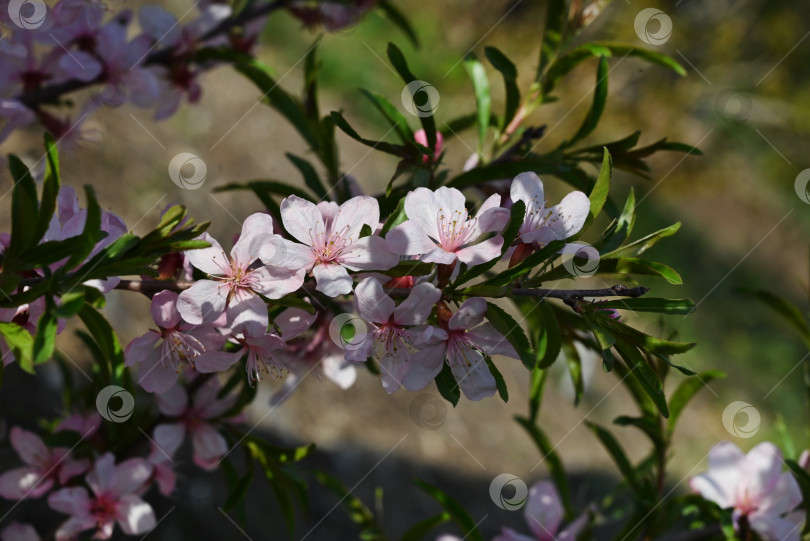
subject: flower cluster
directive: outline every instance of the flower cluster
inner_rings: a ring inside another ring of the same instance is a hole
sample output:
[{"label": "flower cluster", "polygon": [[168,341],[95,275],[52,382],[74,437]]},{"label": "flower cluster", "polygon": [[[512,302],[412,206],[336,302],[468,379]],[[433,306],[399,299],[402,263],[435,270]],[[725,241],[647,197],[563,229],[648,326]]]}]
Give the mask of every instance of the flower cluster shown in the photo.
[{"label": "flower cluster", "polygon": [[[467,399],[480,400],[496,393],[496,381],[487,364],[493,354],[519,358],[512,344],[486,320],[488,305],[482,297],[467,298],[454,312],[443,298],[438,282],[440,272],[392,283],[407,286],[407,297],[398,304],[386,292],[390,279],[374,271],[387,271],[402,261],[406,265],[415,258],[458,274],[461,263],[469,267],[493,261],[509,249],[500,234],[511,216],[496,194],[485,200],[473,217],[468,211],[464,195],[458,189],[443,187],[433,191],[421,187],[406,195],[404,207],[408,219],[381,236],[380,212],[376,198],[359,195],[339,205],[331,201],[316,204],[296,196],[287,197],[280,205],[281,229],[269,215],[258,213],[246,218],[239,237],[228,255],[208,233],[200,237],[211,247],[184,252],[188,262],[205,275],[179,294],[164,290],[152,298],[152,315],[157,328],[132,341],[126,349],[126,365],[138,367],[140,384],[149,392],[163,393],[175,383],[179,374],[187,367],[203,373],[226,371],[245,357],[245,368],[252,385],[268,374],[279,380],[285,372],[298,373],[320,360],[306,357],[318,354],[331,361],[329,371],[343,387],[354,380],[351,364],[373,359],[381,369],[383,386],[389,394],[400,388],[419,390],[430,384],[447,364]],[[354,308],[365,324],[364,336],[350,347],[334,341],[325,347],[331,335],[313,326],[323,316],[300,309],[288,309],[270,320],[267,303],[298,291],[311,276],[315,290],[331,298],[353,293]],[[538,218],[536,206],[527,206],[522,232],[554,230],[557,239],[577,234],[584,221],[581,205],[589,206],[587,196],[575,191],[562,210],[555,207]],[[515,179],[515,195],[542,193],[542,181],[524,174]],[[306,333],[311,336],[305,348],[289,343]],[[529,240],[538,248],[551,239],[542,235]],[[333,345],[344,348],[342,356]]]}]

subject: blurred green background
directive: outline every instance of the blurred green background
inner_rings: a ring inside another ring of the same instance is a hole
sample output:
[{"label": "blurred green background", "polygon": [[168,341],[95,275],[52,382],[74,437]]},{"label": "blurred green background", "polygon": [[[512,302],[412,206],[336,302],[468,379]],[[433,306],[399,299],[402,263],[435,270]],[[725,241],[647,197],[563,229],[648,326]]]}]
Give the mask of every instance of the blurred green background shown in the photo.
[{"label": "blurred green background", "polygon": [[[639,202],[636,237],[680,221],[682,231],[653,248],[648,258],[671,265],[684,276],[683,287],[652,278],[641,281],[656,296],[689,297],[699,304],[693,316],[666,318],[665,330],[699,346],[675,360],[697,371],[720,368],[729,378],[712,384],[688,407],[677,433],[669,482],[685,490],[684,479],[702,470],[707,450],[720,440],[730,439],[746,450],[764,439],[782,442],[778,427],[782,420],[799,451],[808,446],[807,390],[800,365],[808,351],[786,325],[760,303],[735,293],[741,287],[770,289],[807,309],[810,209],[793,190],[797,173],[810,166],[805,142],[810,126],[810,12],[789,1],[644,2],[616,0],[576,40],[620,41],[673,55],[688,70],[687,78],[633,59],[611,58],[609,102],[600,126],[582,146],[608,142],[642,129],[642,146],[664,137],[699,146],[704,157],[667,153],[653,157],[651,181],[615,170],[610,196],[621,204],[632,186]],[[146,113],[129,107],[101,111],[87,128],[101,136],[64,159],[65,182],[96,185],[101,203],[122,216],[138,233],[148,229],[168,202],[185,203],[197,219],[213,219],[212,234],[227,244],[244,217],[262,207],[249,193],[211,193],[214,187],[229,182],[271,178],[298,183],[300,178],[283,153],[306,154],[306,146],[278,114],[259,103],[256,89],[226,67],[204,75],[202,103],[185,107],[169,121],[155,124]],[[481,480],[465,497],[489,510],[488,480],[507,471],[531,483],[545,475],[539,456],[511,416],[525,411],[529,376],[518,362],[500,361],[512,395],[508,404],[492,399],[448,409],[440,427],[432,431],[419,426],[409,409],[417,393],[386,395],[377,379],[362,370],[356,386],[344,393],[326,379],[309,378],[286,404],[264,419],[261,428],[289,441],[315,442],[332,457],[334,470],[350,486],[376,461],[390,455],[399,466],[395,473],[371,476],[362,486],[390,485],[384,508],[396,527],[436,510],[409,491],[406,503],[394,492],[406,484],[411,472],[424,468],[468,482]],[[474,110],[472,90],[460,60],[471,49],[483,57],[483,46],[496,45],[517,64],[524,93],[535,73],[545,2],[526,0],[448,0],[434,3],[400,0],[395,3],[409,16],[423,45],[416,49],[386,20],[374,12],[357,27],[322,37],[321,111],[343,110],[346,118],[365,138],[381,138],[388,127],[357,88],[369,88],[398,106],[403,85],[384,59],[389,40],[402,47],[414,73],[441,92],[436,126]],[[585,400],[575,409],[562,370],[552,379],[540,420],[571,472],[597,474],[612,468],[609,459],[582,422],[586,419],[609,424],[615,416],[634,412],[631,401],[596,359],[588,359],[592,374]],[[596,60],[583,64],[557,89],[558,103],[542,106],[530,118],[529,124],[548,126],[538,149],[549,150],[577,129],[590,104]],[[318,36],[285,13],[271,17],[260,54],[285,89],[296,92],[302,87],[303,54]],[[340,135],[341,165],[368,191],[384,187],[397,162]],[[116,291],[107,309],[124,341],[143,333],[148,301]],[[209,176],[200,190],[182,191],[167,176],[168,161],[182,151],[195,153],[206,161]],[[632,27],[637,13],[645,7],[660,7],[673,21],[672,37],[658,47],[643,44]],[[752,404],[761,415],[759,430],[749,438],[736,437],[723,428],[722,411],[735,400]],[[458,172],[477,144],[472,129],[446,144],[445,165]],[[1,150],[38,156],[39,133],[15,135]],[[631,428],[614,429],[634,459],[644,455],[646,443]],[[544,179],[551,201],[557,201],[571,188],[551,177]],[[497,71],[489,69],[495,110],[502,109],[503,93]],[[263,416],[272,384],[266,384],[251,414],[255,420]],[[498,520],[517,520],[502,513],[482,526],[482,531],[497,531]],[[87,357],[66,335],[66,350],[79,361]],[[178,14],[186,11],[188,2],[177,0],[163,3]],[[658,329],[657,321],[639,320],[641,328]],[[4,174],[0,188],[7,189],[10,179]]]}]

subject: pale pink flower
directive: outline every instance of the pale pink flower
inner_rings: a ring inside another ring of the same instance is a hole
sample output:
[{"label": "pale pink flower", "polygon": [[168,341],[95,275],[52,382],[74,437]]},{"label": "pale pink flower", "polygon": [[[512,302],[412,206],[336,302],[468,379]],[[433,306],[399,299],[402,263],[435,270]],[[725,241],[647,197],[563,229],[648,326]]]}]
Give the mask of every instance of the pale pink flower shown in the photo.
[{"label": "pale pink flower", "polygon": [[214,425],[234,404],[235,396],[230,395],[217,399],[221,387],[217,378],[211,378],[196,391],[190,402],[185,387],[177,385],[165,392],[156,396],[159,409],[164,415],[174,418],[175,422],[161,424],[154,428],[153,438],[157,449],[152,451],[153,459],[161,463],[158,453],[171,458],[187,436],[191,438],[194,461],[199,467],[208,470],[214,470],[228,450],[227,442]]},{"label": "pale pink flower", "polygon": [[[275,355],[289,372],[282,386],[271,398],[271,406],[279,405],[287,399],[307,375],[314,372],[317,378],[321,374],[344,390],[350,388],[356,380],[357,374],[354,364],[344,358],[344,352],[330,338],[328,320],[317,314],[312,314],[300,308],[289,308],[274,318],[274,325],[279,329],[281,337],[286,343],[285,347],[275,351]],[[309,333],[303,335],[313,324],[317,324],[314,334]],[[315,323],[320,319],[320,323]]]},{"label": "pale pink flower", "polygon": [[275,300],[295,291],[303,284],[305,271],[301,269],[295,270],[270,266],[256,266],[262,244],[280,241],[280,237],[273,234],[272,218],[268,214],[257,213],[248,217],[243,224],[241,235],[230,252],[230,258],[226,255],[219,243],[206,233],[199,238],[210,243],[210,248],[186,251],[185,255],[193,266],[208,274],[210,279],[199,280],[178,296],[177,309],[186,322],[196,325],[215,322],[226,310],[233,326],[254,325],[262,331],[266,330],[269,322],[267,308],[259,294]]},{"label": "pale pink flower", "polygon": [[584,514],[574,520],[564,529],[560,530],[561,523],[564,515],[564,509],[558,492],[553,483],[546,481],[541,481],[531,487],[524,511],[524,516],[532,535],[522,535],[509,528],[504,527],[501,534],[492,540],[495,541],[574,541],[587,523],[588,515]]},{"label": "pale pink flower", "polygon": [[421,354],[417,352],[417,344],[425,334],[432,334],[430,330],[424,324],[441,296],[441,291],[429,282],[421,283],[413,287],[408,297],[398,305],[385,293],[379,281],[372,277],[367,277],[358,284],[355,291],[355,309],[367,324],[366,335],[360,343],[346,351],[346,359],[357,362],[362,362],[371,357],[378,361],[381,371],[383,388],[389,393],[393,393],[401,387],[412,365],[412,361]]},{"label": "pale pink flower", "polygon": [[34,528],[29,524],[24,524],[16,522],[13,522],[0,533],[0,541],[40,541],[41,538]]},{"label": "pale pink flower", "polygon": [[524,222],[519,231],[520,242],[542,246],[556,240],[566,240],[580,231],[586,221],[590,208],[590,202],[588,198],[582,191],[569,192],[557,206],[548,207],[545,197],[543,184],[540,178],[533,172],[525,172],[516,176],[511,185],[510,196],[513,202],[523,201],[526,207],[526,213]]},{"label": "pale pink flower", "polygon": [[56,541],[67,541],[75,539],[77,533],[96,528],[94,539],[109,539],[112,535],[116,521],[125,534],[130,535],[144,534],[156,525],[156,521],[153,509],[137,495],[152,476],[152,467],[142,458],[132,458],[115,466],[115,457],[109,452],[97,459],[92,469],[85,478],[92,492],[92,496],[84,487],[72,487],[60,489],[49,496],[48,501],[51,508],[71,517],[58,528],[55,534]]},{"label": "pale pink flower", "polygon": [[194,368],[195,359],[207,351],[219,349],[225,343],[225,338],[213,327],[209,325],[193,326],[183,321],[177,309],[178,294],[170,291],[161,291],[153,297],[151,305],[151,315],[157,326],[157,330],[151,329],[141,336],[131,341],[125,349],[125,364],[129,366],[138,365],[139,371],[138,383],[148,392],[161,393],[167,390],[175,384],[181,371],[189,367]]},{"label": "pale pink flower", "polygon": [[800,541],[805,512],[795,510],[803,499],[797,482],[791,473],[782,471],[784,462],[780,451],[773,443],[765,442],[757,445],[746,455],[733,443],[725,441],[713,446],[708,455],[708,470],[690,479],[690,488],[704,498],[717,504],[722,508],[733,508],[733,517],[735,528],[739,528],[740,520],[745,518],[750,528],[766,541]]},{"label": "pale pink flower", "polygon": [[243,332],[235,334],[230,339],[243,347],[236,352],[210,351],[200,356],[196,363],[197,370],[202,373],[221,372],[227,370],[238,362],[243,355],[247,354],[246,371],[250,384],[254,385],[262,379],[262,374],[268,374],[274,379],[280,379],[285,371],[285,367],[277,355],[277,351],[285,347],[285,343],[277,334],[267,333],[256,326],[244,327]]},{"label": "pale pink flower", "polygon": [[470,400],[477,401],[495,394],[497,388],[495,380],[487,365],[485,357],[499,354],[518,359],[518,354],[506,338],[489,323],[482,323],[487,310],[487,304],[483,298],[475,297],[463,302],[456,313],[449,318],[446,330],[435,329],[429,338],[431,342],[422,347],[420,355],[416,358],[403,382],[406,388],[414,390],[423,388],[433,380],[441,370],[445,359],[465,396]]},{"label": "pale pink flower", "polygon": [[33,433],[18,427],[12,427],[10,435],[11,445],[26,465],[6,472],[0,477],[0,496],[7,499],[15,500],[40,497],[51,489],[55,483],[63,484],[70,479],[85,472],[90,464],[87,460],[73,460],[68,449],[62,447],[48,448],[40,437]]},{"label": "pale pink flower", "polygon": [[14,100],[0,99],[0,119],[4,119],[4,124],[0,132],[0,142],[3,142],[12,132],[35,122],[36,117],[33,111],[18,101]]},{"label": "pale pink flower", "polygon": [[477,243],[482,234],[501,231],[509,220],[509,211],[500,207],[500,195],[494,194],[484,201],[474,218],[469,217],[464,196],[460,191],[454,188],[442,187],[434,191],[421,187],[407,194],[404,207],[408,220],[392,229],[386,237],[389,249],[401,255],[420,255],[422,261],[443,264],[452,264],[457,260],[470,266],[484,263],[500,256],[504,238],[498,235]]},{"label": "pale pink flower", "polygon": [[360,238],[362,227],[367,224],[373,232],[379,224],[379,207],[375,198],[368,196],[353,197],[341,205],[333,202],[322,202],[317,205],[299,197],[291,196],[284,199],[281,204],[281,215],[284,227],[300,244],[285,240],[280,244],[266,244],[262,249],[262,259],[266,262],[282,257],[286,266],[311,271],[317,282],[316,289],[331,297],[351,293],[353,281],[347,270],[386,270],[396,265],[400,258],[388,251],[384,239],[374,234]]}]

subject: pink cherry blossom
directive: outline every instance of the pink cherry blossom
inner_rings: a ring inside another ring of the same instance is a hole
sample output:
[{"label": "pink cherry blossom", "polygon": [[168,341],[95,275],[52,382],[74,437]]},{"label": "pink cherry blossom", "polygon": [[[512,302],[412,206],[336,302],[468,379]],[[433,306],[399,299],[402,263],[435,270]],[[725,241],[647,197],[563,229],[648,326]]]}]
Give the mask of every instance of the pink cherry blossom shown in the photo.
[{"label": "pink cherry blossom", "polygon": [[[434,152],[434,157],[427,156],[423,156],[423,162],[428,163],[436,161],[441,153],[444,139],[441,132],[436,131],[436,140]],[[428,142],[427,135],[424,128],[414,132],[414,138],[417,143],[425,147],[430,148]]]},{"label": "pink cherry blossom", "polygon": [[375,234],[360,238],[362,227],[367,224],[374,232],[379,223],[379,207],[375,198],[368,196],[353,197],[340,206],[333,202],[322,202],[317,205],[299,197],[291,196],[284,199],[281,205],[281,215],[284,227],[300,244],[284,240],[282,245],[266,244],[262,250],[262,259],[266,262],[283,256],[285,266],[311,271],[317,282],[316,289],[331,297],[352,292],[353,280],[346,270],[386,270],[396,265],[400,258],[387,250],[385,241]]},{"label": "pink cherry blossom", "polygon": [[199,467],[208,470],[214,470],[228,450],[226,439],[216,430],[214,423],[234,405],[235,398],[232,394],[221,399],[217,397],[221,387],[217,378],[211,378],[196,391],[190,402],[184,386],[176,385],[164,393],[156,395],[159,409],[165,415],[173,418],[174,422],[160,424],[154,429],[153,438],[157,449],[152,451],[154,461],[163,462],[158,453],[166,457],[172,457],[186,437],[191,437],[194,461]]},{"label": "pink cherry blossom", "polygon": [[115,466],[115,457],[109,452],[97,459],[92,469],[85,479],[91,490],[92,495],[83,487],[72,487],[60,489],[49,496],[48,501],[51,508],[71,517],[58,528],[55,534],[56,541],[68,541],[75,538],[77,533],[96,528],[95,539],[109,539],[112,535],[116,521],[125,534],[130,535],[144,534],[156,525],[154,510],[137,495],[152,476],[152,467],[142,458],[132,458]]},{"label": "pink cherry blossom", "polygon": [[96,433],[101,424],[101,417],[97,411],[93,411],[86,414],[77,413],[73,413],[61,421],[55,429],[55,433],[67,430],[75,432],[85,437],[89,437]]},{"label": "pink cherry blossom", "polygon": [[246,369],[249,383],[253,386],[262,379],[262,374],[270,375],[274,379],[280,379],[284,373],[285,367],[276,352],[285,347],[284,340],[274,333],[266,333],[256,326],[244,327],[243,332],[233,335],[231,341],[242,345],[241,349],[235,352],[215,351],[209,351],[198,358],[196,365],[197,370],[202,373],[221,372],[227,370],[237,363],[243,356],[247,354]]},{"label": "pink cherry blossom", "polygon": [[148,392],[161,393],[167,390],[175,384],[181,371],[189,367],[194,368],[195,359],[207,351],[220,349],[226,339],[213,327],[209,325],[193,326],[183,321],[177,309],[178,294],[170,291],[163,291],[152,297],[151,312],[158,329],[148,331],[128,344],[125,350],[125,362],[127,366],[138,365],[139,371],[138,383]]},{"label": "pink cherry blossom", "polygon": [[191,264],[209,275],[210,279],[199,280],[178,296],[177,308],[181,316],[186,322],[196,325],[215,322],[226,310],[234,325],[254,325],[261,330],[266,330],[269,322],[267,308],[260,294],[271,299],[277,299],[297,290],[303,283],[305,270],[256,265],[261,247],[265,243],[279,242],[280,237],[273,234],[272,218],[268,214],[256,213],[245,219],[240,237],[233,247],[228,258],[218,242],[206,233],[199,239],[211,243],[209,248],[187,251],[185,253]]},{"label": "pink cherry blossom", "polygon": [[470,400],[477,401],[493,395],[496,391],[496,382],[487,365],[485,357],[498,354],[516,358],[520,357],[505,337],[489,323],[482,323],[487,310],[487,304],[483,298],[475,297],[466,300],[449,319],[446,330],[436,329],[431,337],[422,338],[431,342],[423,346],[420,355],[404,379],[404,385],[409,389],[422,389],[435,378],[441,370],[445,359],[465,396]]},{"label": "pink cherry blossom", "polygon": [[793,512],[803,499],[798,485],[791,473],[782,471],[784,463],[781,452],[776,446],[768,442],[757,445],[746,455],[733,443],[725,441],[713,446],[708,455],[708,470],[690,479],[690,486],[693,491],[724,508],[733,508],[734,527],[738,529],[742,518],[764,541],[800,541],[804,511]]},{"label": "pink cherry blossom", "polygon": [[426,333],[432,334],[424,324],[441,296],[441,291],[432,284],[425,282],[414,286],[407,298],[398,305],[385,293],[379,281],[372,277],[367,277],[358,284],[355,291],[355,308],[367,325],[366,336],[357,348],[346,350],[346,359],[362,363],[369,357],[375,358],[379,363],[382,375],[382,384],[387,393],[393,393],[401,387],[414,359],[420,355],[417,351],[417,344]]},{"label": "pink cherry blossom", "polygon": [[41,538],[34,528],[29,524],[24,524],[16,522],[12,522],[4,529],[0,533],[0,541],[40,541]]},{"label": "pink cherry blossom", "polygon": [[48,448],[40,437],[33,433],[17,427],[13,427],[10,434],[11,445],[26,465],[6,472],[0,478],[0,496],[7,499],[15,500],[40,497],[49,491],[55,483],[63,484],[72,478],[85,472],[89,465],[87,460],[73,460],[68,449],[62,447]]},{"label": "pink cherry blossom", "polygon": [[541,481],[531,487],[524,511],[524,516],[527,524],[532,533],[531,536],[520,534],[509,528],[504,527],[501,534],[492,541],[574,541],[587,523],[588,515],[584,514],[574,520],[565,529],[560,530],[561,523],[564,515],[564,509],[559,495],[553,483],[546,481]]},{"label": "pink cherry blossom", "polygon": [[516,176],[511,185],[510,194],[512,201],[523,201],[526,207],[526,213],[524,222],[519,231],[520,242],[542,246],[556,240],[566,240],[580,231],[586,221],[590,208],[590,202],[588,198],[583,192],[577,191],[572,192],[565,196],[559,205],[548,207],[544,194],[543,182],[534,172],[525,172]]},{"label": "pink cherry blossom", "polygon": [[487,262],[501,255],[503,239],[500,235],[476,243],[484,233],[501,231],[508,221],[510,212],[500,207],[500,196],[496,194],[485,200],[474,218],[469,217],[464,196],[460,191],[454,188],[441,187],[434,192],[424,188],[419,188],[407,194],[404,207],[408,220],[391,230],[386,238],[390,250],[401,255],[420,255],[422,261],[443,264],[452,264],[457,260],[470,266]]},{"label": "pink cherry blossom", "polygon": [[[344,352],[331,339],[329,333],[329,321],[320,314],[312,314],[300,308],[289,308],[274,318],[274,325],[279,329],[281,338],[286,342],[286,347],[275,352],[275,356],[282,362],[289,372],[281,388],[272,395],[270,403],[274,406],[281,404],[288,398],[306,376],[314,373],[318,378],[321,374],[344,390],[350,388],[356,380],[357,374],[354,364],[344,358]],[[316,325],[314,333],[304,333],[314,325]]]}]

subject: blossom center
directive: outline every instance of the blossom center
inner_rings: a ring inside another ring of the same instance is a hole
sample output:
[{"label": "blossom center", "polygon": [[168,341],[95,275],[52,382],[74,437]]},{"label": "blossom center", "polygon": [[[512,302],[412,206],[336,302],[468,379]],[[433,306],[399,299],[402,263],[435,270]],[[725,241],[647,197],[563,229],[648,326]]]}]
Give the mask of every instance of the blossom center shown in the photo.
[{"label": "blossom center", "polygon": [[336,259],[352,244],[353,240],[350,236],[350,227],[348,224],[338,231],[332,231],[332,224],[326,219],[323,231],[314,230],[310,230],[311,245],[319,263],[330,263]]},{"label": "blossom center", "polygon": [[470,353],[474,350],[479,350],[467,334],[466,328],[460,330],[450,330],[448,333],[448,338],[446,350],[446,354],[449,364],[454,365],[465,365],[468,367],[473,367],[473,361],[478,362],[478,358],[471,357]]},{"label": "blossom center", "polygon": [[196,338],[180,331],[175,329],[164,329],[162,333],[164,340],[164,349],[161,360],[165,366],[169,366],[175,369],[178,374],[187,366],[194,367],[194,359],[206,351],[204,345]]},{"label": "blossom center", "polygon": [[477,229],[478,219],[474,218],[468,219],[468,214],[467,209],[459,210],[446,210],[440,208],[437,217],[437,225],[439,237],[438,242],[445,251],[453,252],[472,241]]}]

